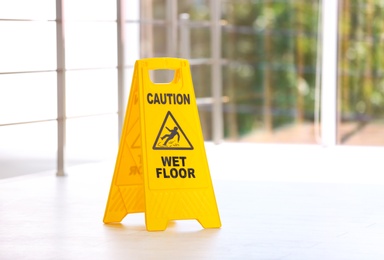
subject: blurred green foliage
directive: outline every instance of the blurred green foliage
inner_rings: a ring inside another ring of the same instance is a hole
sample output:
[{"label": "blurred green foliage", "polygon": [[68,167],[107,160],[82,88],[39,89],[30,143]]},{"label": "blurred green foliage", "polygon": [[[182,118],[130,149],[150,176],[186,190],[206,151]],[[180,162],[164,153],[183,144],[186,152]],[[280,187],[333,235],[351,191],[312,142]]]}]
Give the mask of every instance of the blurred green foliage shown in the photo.
[{"label": "blurred green foliage", "polygon": [[384,26],[383,22],[384,8],[384,2],[380,0],[345,0],[342,2],[339,29],[340,52],[339,67],[339,82],[341,105],[341,116],[343,121],[356,121],[364,123],[373,120],[383,118],[384,112],[384,49]]},{"label": "blurred green foliage", "polygon": [[[226,117],[226,135],[230,137],[237,137],[259,129],[265,129],[269,131],[279,127],[297,122],[313,121],[316,74],[318,22],[319,16],[319,1],[306,1],[302,0],[292,1],[250,1],[223,1],[223,58],[227,60],[227,64],[224,68],[224,94],[228,96],[231,103],[227,105],[228,111],[231,115]],[[233,124],[237,124],[237,129],[233,129]]]},{"label": "blurred green foliage", "polygon": [[[223,84],[225,137],[234,139],[258,130],[271,131],[288,125],[306,123],[312,124],[314,120],[316,91],[318,58],[320,54],[318,50],[321,1],[317,0],[222,0],[221,4]],[[338,94],[340,111],[339,118],[343,121],[366,121],[382,117],[384,113],[384,24],[382,20],[384,13],[384,2],[380,0],[342,0],[340,5],[339,22],[338,85]],[[178,14],[188,13],[192,25],[190,31],[191,38],[190,59],[203,58],[211,58],[210,0],[177,0]],[[197,97],[210,97],[212,93],[210,84],[211,80],[210,65],[196,65],[192,70]],[[165,10],[166,0],[153,0],[158,11],[154,13],[158,19],[166,19]],[[209,108],[204,107],[200,113],[210,113]]]}]

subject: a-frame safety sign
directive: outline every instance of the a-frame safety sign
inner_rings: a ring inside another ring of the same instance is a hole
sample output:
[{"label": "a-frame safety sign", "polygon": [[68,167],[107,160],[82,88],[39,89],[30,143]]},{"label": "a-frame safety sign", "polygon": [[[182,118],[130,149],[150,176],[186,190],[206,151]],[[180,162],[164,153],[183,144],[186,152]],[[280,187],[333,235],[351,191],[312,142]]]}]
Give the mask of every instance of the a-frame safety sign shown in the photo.
[{"label": "a-frame safety sign", "polygon": [[[209,170],[190,72],[188,60],[173,58],[153,58],[136,61],[134,74],[114,173],[104,217],[104,223],[120,222],[127,214],[141,212],[145,213],[146,229],[150,231],[165,230],[169,220],[197,219],[204,228],[219,228],[221,223]],[[174,79],[168,83],[153,83],[150,78],[151,70],[175,70]]]}]

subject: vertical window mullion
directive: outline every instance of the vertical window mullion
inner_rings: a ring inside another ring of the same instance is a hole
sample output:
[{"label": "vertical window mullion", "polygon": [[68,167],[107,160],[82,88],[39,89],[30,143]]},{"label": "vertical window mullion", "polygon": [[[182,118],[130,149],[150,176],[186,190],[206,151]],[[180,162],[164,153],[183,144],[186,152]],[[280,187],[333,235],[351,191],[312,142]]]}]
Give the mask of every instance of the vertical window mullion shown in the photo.
[{"label": "vertical window mullion", "polygon": [[167,12],[166,13],[166,17],[168,25],[167,28],[167,55],[170,57],[177,57],[177,38],[178,40],[177,33],[177,25],[178,21],[177,12],[177,1],[173,0],[167,0],[166,3]]},{"label": "vertical window mullion", "polygon": [[66,91],[65,72],[66,68],[65,59],[65,52],[64,21],[63,4],[64,0],[56,0],[56,26],[57,48],[57,114],[58,112],[57,119],[58,125],[57,127],[58,131],[57,136],[58,142],[57,165],[57,176],[63,176],[67,173],[65,172],[66,156],[65,148],[66,142]]},{"label": "vertical window mullion", "polygon": [[220,12],[221,9],[219,0],[212,0],[210,4],[211,20],[211,41],[212,65],[212,82],[213,104],[213,114],[212,112],[213,123],[212,127],[213,131],[213,142],[217,144],[223,140],[223,116],[222,93],[222,79],[221,56],[221,35]]},{"label": "vertical window mullion", "polygon": [[327,146],[335,146],[337,141],[336,135],[337,137],[337,66],[338,28],[338,1],[332,0],[322,0],[322,7],[322,62],[321,87],[322,85],[321,96],[321,133],[322,145]]},{"label": "vertical window mullion", "polygon": [[118,139],[120,139],[122,131],[124,121],[125,113],[125,97],[127,96],[125,92],[126,91],[125,86],[125,48],[124,44],[125,26],[125,19],[124,14],[125,0],[117,0],[117,48],[118,56],[117,54],[118,64]]}]

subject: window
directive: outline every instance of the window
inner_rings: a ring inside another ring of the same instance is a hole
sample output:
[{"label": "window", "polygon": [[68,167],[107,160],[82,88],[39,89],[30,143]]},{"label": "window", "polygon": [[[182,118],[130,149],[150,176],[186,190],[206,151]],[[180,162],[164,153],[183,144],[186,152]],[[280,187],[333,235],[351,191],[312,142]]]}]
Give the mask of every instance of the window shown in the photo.
[{"label": "window", "polygon": [[[382,77],[382,13],[384,7],[381,1],[333,0],[292,1],[212,0],[146,0],[122,1],[62,0],[53,1],[45,0],[0,0],[0,101],[0,152],[2,163],[29,158],[34,172],[54,168],[58,151],[59,164],[65,160],[70,164],[102,159],[116,156],[118,134],[123,122],[135,61],[141,58],[166,56],[186,58],[190,61],[191,70],[204,138],[208,141],[302,144],[384,145],[384,137],[381,133],[384,124],[383,117],[384,85]],[[17,164],[7,163],[16,169]]]},{"label": "window", "polygon": [[55,165],[57,145],[57,125],[55,120],[57,116],[56,57],[55,2],[44,0],[31,1],[23,0],[8,1],[0,0],[0,33],[2,37],[0,44],[0,162],[1,166],[0,177],[5,177],[54,169]]},{"label": "window", "polygon": [[338,143],[346,145],[353,145],[380,146],[384,145],[384,104],[383,51],[384,45],[383,36],[384,28],[382,24],[384,6],[381,1],[367,1],[343,0],[340,8],[339,37],[338,86],[339,100]]}]

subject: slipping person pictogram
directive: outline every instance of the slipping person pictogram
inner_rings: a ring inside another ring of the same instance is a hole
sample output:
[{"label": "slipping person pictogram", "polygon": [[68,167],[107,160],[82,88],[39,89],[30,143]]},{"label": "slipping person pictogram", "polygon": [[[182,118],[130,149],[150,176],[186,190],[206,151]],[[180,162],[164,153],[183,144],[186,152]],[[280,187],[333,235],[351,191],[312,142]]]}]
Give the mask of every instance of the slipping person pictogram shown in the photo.
[{"label": "slipping person pictogram", "polygon": [[192,150],[194,149],[192,145],[181,127],[171,113],[172,112],[168,111],[162,124],[159,132],[155,140],[153,147],[154,150]]},{"label": "slipping person pictogram", "polygon": [[178,140],[179,143],[180,139],[180,134],[178,132],[178,128],[175,126],[173,130],[172,130],[167,127],[166,128],[170,133],[171,134],[167,134],[161,137],[161,140],[165,139],[166,138],[167,138],[164,144],[165,147],[170,140],[172,140],[177,134]]}]

